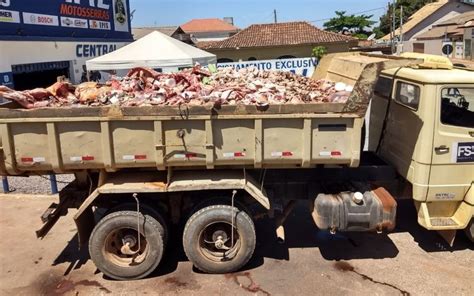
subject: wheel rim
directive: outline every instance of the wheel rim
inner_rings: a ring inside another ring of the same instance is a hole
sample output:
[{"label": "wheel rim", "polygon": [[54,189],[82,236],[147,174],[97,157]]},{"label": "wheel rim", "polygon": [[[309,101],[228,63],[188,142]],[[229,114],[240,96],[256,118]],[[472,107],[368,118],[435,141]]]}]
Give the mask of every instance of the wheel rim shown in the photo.
[{"label": "wheel rim", "polygon": [[234,225],[233,230],[233,243],[232,240],[232,224],[224,221],[220,221],[218,222],[214,222],[207,225],[202,229],[199,235],[198,248],[201,254],[206,258],[214,262],[222,262],[229,261],[235,258],[241,247],[241,241],[238,229]]},{"label": "wheel rim", "polygon": [[[141,232],[139,237],[136,229],[128,228],[118,228],[109,233],[106,237],[103,250],[104,258],[110,262],[121,267],[126,267],[138,265],[144,261],[149,251],[149,245],[145,237]],[[128,244],[129,253],[125,252],[123,247]]]}]

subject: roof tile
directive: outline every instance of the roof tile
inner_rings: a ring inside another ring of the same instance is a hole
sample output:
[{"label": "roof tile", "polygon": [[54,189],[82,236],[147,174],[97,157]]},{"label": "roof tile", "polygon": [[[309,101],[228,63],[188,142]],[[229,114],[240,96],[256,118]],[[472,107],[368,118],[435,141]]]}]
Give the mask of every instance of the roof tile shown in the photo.
[{"label": "roof tile", "polygon": [[321,30],[306,22],[288,22],[286,23],[264,24],[254,24],[232,36],[224,40],[220,41],[201,43],[198,46],[202,48],[242,48],[257,47],[280,46],[307,44],[327,43],[338,42],[344,42],[356,40],[355,38],[337,33]]},{"label": "roof tile", "polygon": [[221,19],[215,18],[211,18],[209,19],[194,19],[180,26],[186,33],[209,32],[230,31],[234,31],[236,32],[240,29],[232,25]]}]

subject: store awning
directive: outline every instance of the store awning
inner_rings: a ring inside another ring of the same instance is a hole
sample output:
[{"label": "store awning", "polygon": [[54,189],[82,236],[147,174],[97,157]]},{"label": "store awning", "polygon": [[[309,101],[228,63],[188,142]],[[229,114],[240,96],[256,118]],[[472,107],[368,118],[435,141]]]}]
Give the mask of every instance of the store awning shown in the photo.
[{"label": "store awning", "polygon": [[90,60],[86,62],[88,71],[95,70],[110,70],[129,69],[140,66],[152,68],[178,67],[190,67],[198,63],[202,65],[215,64],[217,59],[215,55],[182,42],[157,31],[151,33],[128,45],[110,53]]}]

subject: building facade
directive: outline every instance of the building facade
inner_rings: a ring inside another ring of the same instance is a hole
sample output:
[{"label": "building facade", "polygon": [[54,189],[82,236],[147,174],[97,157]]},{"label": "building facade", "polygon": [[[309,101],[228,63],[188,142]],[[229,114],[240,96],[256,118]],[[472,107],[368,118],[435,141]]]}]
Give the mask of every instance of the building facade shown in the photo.
[{"label": "building facade", "polygon": [[49,85],[55,82],[58,76],[65,76],[74,83],[79,83],[85,74],[84,67],[86,60],[111,52],[131,42],[132,38],[130,24],[130,10],[128,0],[50,0],[38,5],[37,0],[24,0],[20,1],[0,1],[0,51],[1,55],[0,64],[0,83],[16,89],[24,89]]},{"label": "building facade", "polygon": [[[407,22],[403,24],[402,29],[398,28],[394,31],[395,40],[399,45],[397,52],[416,52],[436,54],[442,54],[441,50],[443,45],[436,41],[430,35],[429,31],[445,22],[456,18],[465,13],[474,11],[474,2],[469,0],[438,0],[424,6],[412,15]],[[388,34],[380,39],[388,43],[392,35]],[[462,54],[462,49],[458,48],[458,59]],[[462,44],[462,33],[460,36],[460,44]],[[417,38],[424,39],[421,42]],[[457,47],[454,42],[454,47]]]}]

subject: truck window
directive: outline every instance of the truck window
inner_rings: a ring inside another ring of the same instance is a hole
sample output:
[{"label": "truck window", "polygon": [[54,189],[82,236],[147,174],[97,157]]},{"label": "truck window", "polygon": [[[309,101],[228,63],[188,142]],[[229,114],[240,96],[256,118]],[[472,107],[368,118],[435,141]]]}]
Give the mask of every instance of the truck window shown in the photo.
[{"label": "truck window", "polygon": [[381,97],[386,98],[390,98],[392,88],[392,84],[393,80],[389,78],[383,77],[379,77],[379,78],[375,86],[374,93]]},{"label": "truck window", "polygon": [[395,101],[399,103],[412,109],[416,110],[418,109],[420,94],[420,89],[418,86],[404,82],[403,82],[398,81],[397,84],[396,92],[395,97]]},{"label": "truck window", "polygon": [[444,124],[472,128],[474,127],[474,88],[458,88],[453,87],[442,89],[441,96],[441,122]]}]

